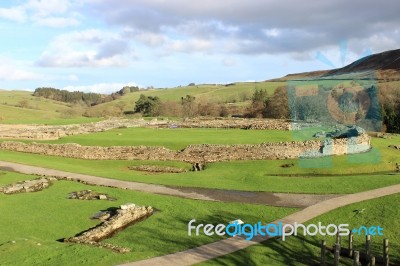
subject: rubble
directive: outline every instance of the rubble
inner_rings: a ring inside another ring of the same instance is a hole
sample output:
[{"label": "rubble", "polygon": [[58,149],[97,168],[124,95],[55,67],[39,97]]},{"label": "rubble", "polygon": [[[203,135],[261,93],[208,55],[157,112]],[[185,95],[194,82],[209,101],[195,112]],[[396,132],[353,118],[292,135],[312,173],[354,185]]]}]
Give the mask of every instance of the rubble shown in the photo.
[{"label": "rubble", "polygon": [[119,209],[115,210],[105,221],[100,224],[73,237],[68,238],[63,240],[65,242],[78,243],[83,244],[87,244],[96,246],[101,247],[108,248],[116,252],[123,253],[131,251],[129,248],[121,247],[106,243],[101,243],[102,240],[110,237],[129,226],[136,223],[141,221],[147,218],[153,214],[153,209],[151,206],[145,207],[129,203],[124,205],[121,205]]},{"label": "rubble", "polygon": [[99,160],[142,160],[165,161],[179,161],[188,162],[193,164],[237,160],[254,160],[277,159],[295,159],[301,157],[308,158],[324,156],[351,154],[369,151],[371,147],[370,138],[367,134],[363,134],[355,137],[333,139],[300,141],[253,144],[220,145],[216,144],[202,144],[190,145],[180,151],[175,151],[162,147],[140,146],[114,146],[110,147],[90,146],[83,146],[76,144],[68,144],[26,143],[10,141],[5,141],[0,143],[0,149],[12,151],[31,153],[82,159]]},{"label": "rubble", "polygon": [[110,197],[106,194],[104,193],[100,193],[90,190],[83,190],[81,191],[73,192],[68,195],[68,199],[88,200],[117,200],[114,198]]},{"label": "rubble", "polygon": [[166,166],[147,165],[140,165],[138,166],[129,166],[128,168],[131,170],[141,171],[145,172],[156,173],[180,173],[187,172],[187,170],[182,168]]},{"label": "rubble", "polygon": [[40,191],[47,188],[52,184],[51,182],[57,179],[54,178],[38,178],[40,179],[28,180],[0,187],[0,192],[7,194],[23,193]]}]

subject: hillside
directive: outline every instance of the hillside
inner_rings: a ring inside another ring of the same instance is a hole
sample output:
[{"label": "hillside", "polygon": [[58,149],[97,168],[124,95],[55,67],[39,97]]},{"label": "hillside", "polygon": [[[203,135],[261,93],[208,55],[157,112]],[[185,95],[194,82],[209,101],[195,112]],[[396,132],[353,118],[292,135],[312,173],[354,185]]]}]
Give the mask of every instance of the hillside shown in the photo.
[{"label": "hillside", "polygon": [[341,68],[329,70],[325,70],[306,72],[289,74],[280,78],[269,80],[272,81],[306,80],[311,79],[325,79],[334,78],[347,79],[371,77],[371,74],[375,78],[381,81],[396,81],[400,80],[400,48],[395,50],[392,50],[370,55],[360,59],[348,65]]},{"label": "hillside", "polygon": [[400,71],[400,49],[395,50],[387,51],[381,53],[370,55],[366,57],[360,59],[342,68],[332,70],[327,73],[326,72],[326,76],[346,74],[357,72],[367,71],[388,70],[395,70]]},{"label": "hillside", "polygon": [[276,82],[266,81],[264,82],[239,82],[226,85],[220,84],[206,84],[191,86],[184,86],[166,89],[158,89],[143,91],[129,93],[114,101],[98,105],[91,107],[89,112],[96,115],[100,115],[108,112],[112,114],[112,110],[121,106],[123,107],[124,111],[132,111],[134,107],[134,103],[138,100],[141,94],[148,96],[156,96],[165,101],[171,101],[180,102],[181,98],[190,95],[194,96],[199,102],[204,101],[227,104],[231,107],[237,106],[239,107],[248,102],[256,89],[266,89],[271,95],[277,87],[286,85],[284,82]]},{"label": "hillside", "polygon": [[81,114],[76,106],[72,106],[61,102],[32,96],[32,92],[28,91],[14,91],[0,90],[0,123],[44,123],[55,124],[74,123],[76,122],[94,120],[81,117]]},{"label": "hillside", "polygon": [[239,113],[248,106],[253,92],[257,89],[266,89],[270,96],[279,86],[285,86],[286,82],[292,80],[339,79],[371,78],[375,78],[380,85],[381,91],[388,92],[400,89],[400,49],[377,54],[371,55],[356,61],[342,68],[331,70],[326,70],[289,74],[284,77],[261,82],[239,82],[228,84],[204,84],[163,89],[155,89],[128,93],[116,100],[89,107],[83,105],[69,104],[39,97],[32,96],[32,92],[24,91],[0,91],[0,123],[67,123],[77,121],[87,121],[81,114],[92,117],[119,116],[123,112],[132,112],[135,104],[141,94],[148,96],[157,96],[163,101],[180,103],[181,97],[188,95],[196,97],[197,102],[210,102],[225,105],[233,113]]}]

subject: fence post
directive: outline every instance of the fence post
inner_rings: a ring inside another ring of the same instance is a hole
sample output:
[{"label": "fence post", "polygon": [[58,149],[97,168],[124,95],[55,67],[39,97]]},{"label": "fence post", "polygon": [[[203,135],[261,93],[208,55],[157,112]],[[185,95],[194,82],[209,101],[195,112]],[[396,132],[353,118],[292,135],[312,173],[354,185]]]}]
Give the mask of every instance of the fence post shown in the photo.
[{"label": "fence post", "polygon": [[375,260],[375,256],[371,256],[369,259],[369,265],[371,266],[375,266],[376,265]]},{"label": "fence post", "polygon": [[326,266],[326,242],[327,241],[323,240],[321,242],[321,266]]},{"label": "fence post", "polygon": [[336,243],[334,247],[334,264],[335,266],[339,266],[340,254],[340,244]]},{"label": "fence post", "polygon": [[334,243],[339,244],[340,244],[341,240],[341,238],[339,234],[339,231],[336,236],[336,242]]},{"label": "fence post", "polygon": [[354,251],[354,266],[359,266],[360,265],[359,260],[359,251]]},{"label": "fence post", "polygon": [[353,255],[353,234],[354,233],[350,232],[349,237],[349,250],[348,248],[349,252],[349,257],[352,257]]},{"label": "fence post", "polygon": [[366,238],[366,260],[370,260],[369,259],[371,255],[371,239],[370,235],[367,235]]},{"label": "fence post", "polygon": [[384,239],[383,242],[383,254],[384,266],[389,266],[389,241],[388,239]]}]

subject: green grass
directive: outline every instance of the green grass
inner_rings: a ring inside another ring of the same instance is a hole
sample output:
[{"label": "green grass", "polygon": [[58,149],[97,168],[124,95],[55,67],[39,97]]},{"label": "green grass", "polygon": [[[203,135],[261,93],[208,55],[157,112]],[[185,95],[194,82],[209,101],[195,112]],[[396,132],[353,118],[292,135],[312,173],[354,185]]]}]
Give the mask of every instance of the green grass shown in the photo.
[{"label": "green grass", "polygon": [[253,130],[231,129],[211,129],[207,128],[201,129],[191,129],[183,128],[173,129],[129,128],[127,129],[115,129],[104,132],[71,136],[62,138],[54,141],[43,141],[49,143],[76,143],[87,146],[138,146],[142,145],[151,146],[164,146],[164,147],[177,150],[182,149],[191,144],[256,144],[264,142],[292,141],[292,133],[289,131],[267,130]]},{"label": "green grass", "polygon": [[[32,96],[32,92],[24,91],[6,91],[0,90],[0,111],[1,119],[3,123],[8,120],[16,120],[20,119],[29,120],[41,119],[43,120],[47,119],[60,118],[62,113],[70,108],[64,103],[54,101],[40,98]],[[26,108],[21,108],[16,106],[22,101],[28,102]]]},{"label": "green grass", "polygon": [[[89,174],[115,179],[176,186],[213,188],[239,190],[322,194],[339,193],[353,193],[400,183],[400,175],[390,175],[381,172],[394,171],[399,154],[396,150],[386,147],[391,143],[396,143],[400,138],[395,136],[393,139],[373,139],[374,150],[368,153],[346,156],[338,156],[315,159],[309,159],[304,161],[294,160],[237,161],[208,164],[205,171],[174,174],[166,174],[150,175],[137,171],[127,170],[130,165],[153,164],[176,166],[190,169],[190,165],[178,162],[118,161],[106,160],[102,161],[65,158],[5,151],[0,151],[0,157],[4,160],[80,173]],[[281,164],[294,163],[294,167],[282,169]],[[324,164],[328,166],[320,168],[306,168],[310,166],[319,167]]]},{"label": "green grass", "polygon": [[[8,195],[0,194],[0,243],[1,265],[114,265],[119,263],[138,260],[180,251],[221,239],[217,237],[197,236],[188,237],[187,232],[187,223],[192,219],[213,224],[226,223],[238,218],[250,222],[255,222],[260,219],[270,221],[288,215],[296,210],[292,208],[280,208],[256,205],[202,201],[185,199],[103,187],[88,186],[80,183],[64,181],[56,181],[51,187],[39,192]],[[132,202],[140,205],[152,206],[156,209],[156,213],[148,219],[136,225],[129,227],[105,242],[131,248],[132,252],[125,254],[117,254],[108,250],[84,245],[57,242],[58,239],[72,236],[99,223],[88,218],[101,210],[117,206],[128,202]],[[71,192],[83,189],[90,189],[116,197],[118,201],[90,201],[68,200],[67,196]],[[7,173],[0,176],[3,184],[18,181],[36,178],[35,176],[25,176],[13,173]]]},{"label": "green grass", "polygon": [[[372,236],[371,246],[372,254],[376,256],[382,256],[382,242],[384,237],[389,239],[389,246],[390,261],[395,265],[400,264],[400,236],[397,231],[400,227],[400,209],[397,207],[400,202],[400,194],[393,195],[354,204],[335,210],[311,220],[307,224],[320,222],[324,225],[331,224],[349,224],[351,229],[361,226],[375,226],[380,225],[383,229],[383,236]],[[320,250],[319,246],[322,240],[326,240],[328,246],[333,246],[335,238],[328,236],[324,238],[320,236],[313,237],[309,236],[293,237],[288,238],[284,241],[275,239],[258,244],[237,252],[211,260],[197,265],[210,265],[313,265],[319,263],[320,254]],[[354,238],[354,249],[365,252],[365,236],[360,236],[356,235]],[[342,258],[339,265],[353,265],[350,259]],[[362,214],[354,215],[353,210],[366,208]],[[329,252],[328,259],[329,266],[333,264],[333,256]],[[347,247],[347,238],[343,238],[341,242],[344,247]]]},{"label": "green grass", "polygon": [[244,98],[249,99],[253,93],[255,89],[266,89],[270,95],[274,92],[277,87],[281,86],[285,86],[285,82],[239,82],[232,86],[218,85],[209,85],[187,86],[165,89],[159,89],[135,92],[127,94],[114,101],[95,106],[91,108],[96,114],[120,104],[125,104],[125,111],[132,111],[135,103],[139,98],[141,94],[148,96],[157,96],[162,100],[170,100],[179,102],[181,98],[187,95],[195,96],[198,101],[209,101],[217,103],[239,102],[243,102]]}]

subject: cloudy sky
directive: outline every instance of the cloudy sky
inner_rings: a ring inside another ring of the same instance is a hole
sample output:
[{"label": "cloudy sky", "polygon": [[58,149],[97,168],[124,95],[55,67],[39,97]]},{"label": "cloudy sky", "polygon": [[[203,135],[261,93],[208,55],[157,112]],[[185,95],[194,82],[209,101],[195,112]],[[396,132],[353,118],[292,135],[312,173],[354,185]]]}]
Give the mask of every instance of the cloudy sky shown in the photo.
[{"label": "cloudy sky", "polygon": [[396,0],[381,1],[369,0],[304,1],[286,0],[205,0],[199,1],[173,0],[0,0],[0,89],[34,89],[41,86],[103,92],[110,92],[129,84],[142,86],[171,87],[192,83],[226,83],[236,81],[264,80],[285,75],[289,73],[340,67],[366,54],[399,48],[400,34],[400,2]]}]

